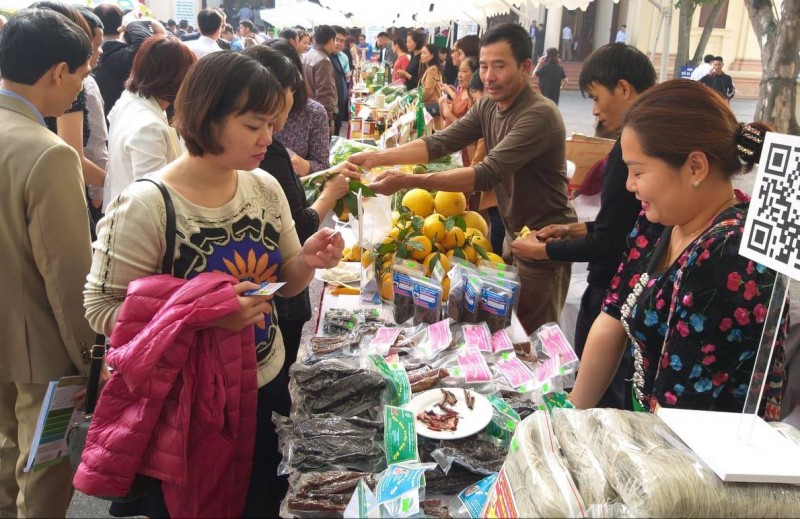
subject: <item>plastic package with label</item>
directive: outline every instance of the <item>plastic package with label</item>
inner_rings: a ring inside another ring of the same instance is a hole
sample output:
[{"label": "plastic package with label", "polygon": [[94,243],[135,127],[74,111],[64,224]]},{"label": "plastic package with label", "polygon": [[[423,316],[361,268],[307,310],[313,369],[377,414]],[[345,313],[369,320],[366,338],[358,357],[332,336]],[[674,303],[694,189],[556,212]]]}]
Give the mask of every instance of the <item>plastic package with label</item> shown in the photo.
[{"label": "plastic package with label", "polygon": [[479,322],[478,316],[479,314],[480,301],[483,285],[483,281],[478,275],[469,275],[465,282],[462,309],[461,318],[461,322],[466,323],[475,323]]},{"label": "plastic package with label", "polygon": [[386,517],[403,518],[418,514],[421,508],[420,504],[425,498],[425,483],[424,472],[437,466],[432,463],[399,463],[389,466],[379,480],[376,493],[382,511],[382,515]]},{"label": "plastic package with label", "polygon": [[415,262],[402,260],[399,258],[395,258],[395,262],[392,268],[393,292],[393,301],[394,319],[396,324],[401,325],[412,319],[415,315],[414,292],[414,280],[423,276],[422,266]]},{"label": "plastic package with label", "polygon": [[489,475],[500,470],[507,454],[508,450],[489,441],[482,439],[480,435],[474,435],[469,437],[455,440],[441,441],[436,448],[432,450],[431,455],[446,474],[448,475],[454,463],[474,473],[482,475]]},{"label": "plastic package with label", "polygon": [[496,482],[489,495],[489,499],[484,513],[486,517],[584,517],[586,509],[570,473],[559,451],[558,443],[554,435],[549,413],[537,412],[518,424],[510,448],[508,455]]},{"label": "plastic package with label", "polygon": [[442,311],[442,287],[431,279],[423,276],[418,278],[413,278],[413,303],[414,307],[413,324],[415,325],[426,324],[430,325],[439,321]]},{"label": "plastic package with label", "polygon": [[451,328],[451,321],[447,318],[427,326],[425,330],[425,337],[418,347],[410,352],[409,359],[421,360],[427,363],[440,356],[449,350],[455,349],[456,345],[453,339],[453,331]]},{"label": "plastic package with label", "polygon": [[442,377],[439,386],[445,388],[468,388],[482,395],[490,395],[498,393],[493,374],[482,353],[476,349],[465,347],[461,347],[433,360],[430,365],[440,369],[444,369],[448,372],[448,376]]},{"label": "plastic package with label", "polygon": [[553,392],[562,392],[564,388],[561,383],[560,377],[553,375],[558,373],[552,362],[526,363],[513,352],[504,352],[496,357],[492,369],[495,375],[495,381],[498,388],[505,395],[524,395],[523,399],[535,402],[540,404],[544,395]]},{"label": "plastic package with label", "polygon": [[452,517],[460,519],[479,519],[488,499],[488,494],[497,478],[497,473],[493,473],[477,482],[470,485],[450,499],[450,508],[452,512]]},{"label": "plastic package with label", "polygon": [[403,364],[398,360],[396,356],[392,356],[385,358],[377,354],[373,354],[369,356],[369,367],[386,381],[386,389],[381,396],[381,406],[401,406],[407,404],[411,398],[411,388],[409,378]]},{"label": "plastic package with label", "polygon": [[519,413],[509,405],[509,404],[504,398],[493,395],[486,395],[492,405],[493,409],[493,416],[483,433],[487,440],[508,449],[517,425],[521,420]]},{"label": "plastic package with label", "polygon": [[547,323],[537,329],[534,333],[529,336],[529,340],[535,349],[539,358],[558,359],[557,363],[560,375],[566,375],[571,374],[577,371],[579,364],[579,360],[574,348],[568,341],[560,327],[557,323]]},{"label": "plastic package with label", "polygon": [[516,285],[516,291],[513,283],[493,278],[482,278],[483,283],[481,289],[478,307],[477,322],[486,322],[491,332],[493,333],[506,328],[511,324],[511,318],[515,305],[515,299],[519,291],[519,284]]},{"label": "plastic package with label", "polygon": [[450,288],[446,310],[447,316],[456,322],[463,322],[464,302],[464,291],[467,279],[470,274],[477,274],[477,269],[470,263],[457,257],[453,256],[451,260],[451,268],[447,275],[450,280]]},{"label": "plastic package with label", "polygon": [[290,369],[291,376],[290,391],[292,398],[292,416],[331,413],[343,416],[354,416],[381,404],[382,395],[386,388],[386,382],[380,375],[358,366],[358,360],[326,359],[311,365],[296,363]]},{"label": "plastic package with label", "polygon": [[552,415],[555,433],[584,502],[586,505],[612,503],[618,500],[617,494],[606,477],[603,467],[590,447],[591,439],[595,433],[590,424],[586,413],[573,409],[554,409]]},{"label": "plastic package with label", "polygon": [[313,336],[306,341],[306,348],[307,356],[301,361],[305,364],[309,365],[314,364],[322,360],[343,357],[352,357],[358,355],[359,347],[362,340],[362,334],[356,330],[344,334],[329,336]]},{"label": "plastic package with label", "polygon": [[341,517],[359,481],[365,481],[368,487],[373,490],[377,487],[377,478],[375,474],[361,472],[341,471],[315,472],[303,474],[295,472],[290,477],[290,489],[283,501],[280,514],[282,517],[317,518]]},{"label": "plastic package with label", "polygon": [[367,335],[363,337],[359,348],[360,364],[366,367],[368,364],[367,356],[376,353],[382,356],[397,355],[402,359],[409,355],[414,349],[420,345],[425,338],[426,325],[421,325],[410,327],[398,327],[378,329],[374,335]]},{"label": "plastic package with label", "polygon": [[607,479],[634,515],[641,517],[780,517],[796,516],[800,510],[800,487],[785,484],[735,483],[724,482],[682,443],[657,416],[647,413],[637,413],[612,409],[593,409],[579,412],[588,413],[588,422],[594,432],[591,443],[595,456],[604,468]]},{"label": "plastic package with label", "polygon": [[273,414],[283,459],[279,467],[279,474],[289,474],[293,472],[348,471],[377,472],[386,467],[382,445],[383,426],[382,422],[358,418],[344,418],[333,415],[321,415],[310,417],[291,419]]}]

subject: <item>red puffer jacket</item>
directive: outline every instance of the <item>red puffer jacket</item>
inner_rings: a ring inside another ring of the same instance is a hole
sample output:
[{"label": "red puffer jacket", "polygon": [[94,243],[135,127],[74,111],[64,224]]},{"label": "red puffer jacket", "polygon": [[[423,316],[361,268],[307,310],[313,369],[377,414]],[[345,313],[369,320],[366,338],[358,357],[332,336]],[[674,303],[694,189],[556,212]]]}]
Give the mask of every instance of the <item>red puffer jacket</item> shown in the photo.
[{"label": "red puffer jacket", "polygon": [[188,281],[164,275],[142,278],[131,283],[111,340],[114,346],[107,356],[108,363],[115,370],[103,390],[94,414],[79,468],[74,478],[75,488],[91,496],[125,496],[137,472],[161,480],[166,504],[171,517],[239,517],[243,511],[250,478],[256,430],[257,368],[252,325],[240,333],[208,327],[210,323],[239,311],[239,306],[231,286],[239,281],[228,275],[207,273]]}]

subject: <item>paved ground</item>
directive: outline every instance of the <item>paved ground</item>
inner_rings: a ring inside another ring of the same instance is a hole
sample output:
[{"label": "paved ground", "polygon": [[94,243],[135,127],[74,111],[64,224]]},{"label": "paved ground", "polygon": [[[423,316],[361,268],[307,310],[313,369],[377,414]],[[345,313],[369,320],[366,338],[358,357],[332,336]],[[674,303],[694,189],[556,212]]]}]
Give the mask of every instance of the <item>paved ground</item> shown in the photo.
[{"label": "paved ground", "polygon": [[[593,135],[594,119],[591,112],[592,108],[591,101],[582,97],[579,92],[566,91],[561,93],[560,102],[560,107],[565,123],[568,135],[573,132]],[[99,518],[108,517],[108,503],[76,492],[66,517],[77,518]],[[739,120],[748,122],[752,120],[756,105],[756,101],[741,101],[733,100],[732,107]],[[315,280],[311,286],[311,301],[319,301],[321,287],[321,283]],[[755,175],[749,175],[736,183],[749,192]],[[316,315],[318,308],[314,307],[314,316],[307,326],[307,333],[311,333],[312,323],[316,323]]]}]

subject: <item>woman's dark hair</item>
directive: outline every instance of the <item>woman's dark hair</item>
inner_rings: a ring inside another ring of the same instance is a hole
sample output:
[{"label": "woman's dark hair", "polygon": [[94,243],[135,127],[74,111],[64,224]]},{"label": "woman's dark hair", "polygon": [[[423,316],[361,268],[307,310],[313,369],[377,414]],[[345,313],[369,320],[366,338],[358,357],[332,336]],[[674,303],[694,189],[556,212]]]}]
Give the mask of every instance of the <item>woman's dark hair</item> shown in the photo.
[{"label": "woman's dark hair", "polygon": [[[704,152],[711,166],[719,168],[725,176],[730,177],[742,171],[749,172],[759,159],[764,133],[772,129],[763,123],[740,124],[725,100],[714,91],[697,82],[678,79],[659,84],[649,89],[636,100],[623,118],[623,129],[635,131],[644,154],[662,160],[675,169],[684,165],[689,154],[694,151]],[[749,135],[755,133],[755,138]]]},{"label": "woman's dark hair", "polygon": [[89,9],[82,6],[75,7],[87,23],[92,33],[92,38],[94,38],[96,29],[98,29],[104,32],[104,25],[101,19],[93,12]]},{"label": "woman's dark hair", "polygon": [[272,114],[282,111],[284,103],[284,93],[280,84],[271,72],[254,59],[236,52],[216,52],[205,56],[191,68],[182,85],[175,101],[175,114],[174,125],[192,156],[202,156],[206,153],[217,154],[224,152],[216,133],[224,119],[232,114],[240,115],[250,112]]},{"label": "woman's dark hair", "polygon": [[415,31],[409,34],[408,36],[411,37],[416,47],[415,52],[420,52],[426,41],[425,35]]},{"label": "woman's dark hair", "polygon": [[122,24],[123,13],[121,8],[115,4],[107,3],[101,3],[94,8],[94,14],[98,16],[102,22],[104,27],[103,31],[104,35],[112,36],[118,34],[118,30]]},{"label": "woman's dark hair", "polygon": [[553,47],[546,50],[546,58],[545,62],[549,64],[559,64],[559,52],[557,48]]},{"label": "woman's dark hair", "polygon": [[528,31],[520,25],[513,23],[504,23],[493,26],[484,34],[480,40],[480,47],[484,47],[502,41],[506,41],[509,45],[513,55],[518,65],[522,64],[525,60],[531,60],[532,52],[532,43]]},{"label": "woman's dark hair", "polygon": [[174,103],[179,90],[189,70],[196,61],[195,54],[177,38],[173,36],[154,35],[148,38],[140,47],[134,58],[130,75],[125,85],[127,90],[146,98],[153,97]]},{"label": "woman's dark hair", "polygon": [[473,91],[484,92],[484,85],[480,77],[479,71],[475,71],[473,74],[469,84],[468,90]]},{"label": "woman's dark hair", "polygon": [[244,50],[243,54],[256,60],[263,66],[270,70],[281,85],[282,89],[290,89],[294,92],[303,86],[301,74],[291,60],[276,49],[263,45],[257,45]]},{"label": "woman's dark hair", "polygon": [[433,44],[427,44],[423,47],[425,47],[431,55],[431,60],[426,64],[420,64],[425,68],[422,70],[426,70],[427,68],[435,66],[435,67],[440,69],[441,73],[441,62],[437,46]]},{"label": "woman's dark hair", "polygon": [[398,37],[393,40],[393,43],[398,46],[398,47],[402,52],[407,54],[408,52],[405,38]]},{"label": "woman's dark hair", "polygon": [[478,70],[479,66],[477,58],[473,56],[469,56],[464,58],[461,62],[461,64],[467,64],[472,73],[474,73]]},{"label": "woman's dark hair", "polygon": [[303,70],[302,63],[300,56],[296,49],[285,39],[276,39],[268,42],[266,46],[270,47],[289,59],[297,71],[300,77],[300,85],[294,90],[293,101],[293,105],[290,113],[300,112],[306,109],[307,102],[309,97],[308,86],[302,75]]},{"label": "woman's dark hair", "polygon": [[66,17],[58,12],[46,9],[26,9],[16,13],[4,26],[0,40],[0,66],[3,78],[20,84],[34,85],[52,66],[65,62],[71,74],[87,63],[92,53],[91,40],[87,33]]},{"label": "woman's dark hair", "polygon": [[458,40],[457,41],[454,46],[463,53],[465,57],[472,57],[479,58],[480,46],[480,38],[476,35],[467,35]]},{"label": "woman's dark hair", "polygon": [[41,0],[30,5],[30,8],[42,9],[46,9],[57,12],[65,16],[71,21],[80,27],[84,31],[91,41],[94,37],[94,33],[90,28],[84,17],[80,14],[76,8],[58,1],[45,0]]},{"label": "woman's dark hair", "polygon": [[594,51],[583,64],[578,81],[581,92],[585,97],[588,86],[593,83],[603,86],[612,92],[620,80],[626,80],[639,94],[656,84],[656,72],[650,60],[643,52],[632,46],[621,43],[612,43],[603,46]]},{"label": "woman's dark hair", "polygon": [[355,38],[352,36],[347,36],[345,39],[344,47],[345,49],[349,49],[351,45],[355,43]]}]

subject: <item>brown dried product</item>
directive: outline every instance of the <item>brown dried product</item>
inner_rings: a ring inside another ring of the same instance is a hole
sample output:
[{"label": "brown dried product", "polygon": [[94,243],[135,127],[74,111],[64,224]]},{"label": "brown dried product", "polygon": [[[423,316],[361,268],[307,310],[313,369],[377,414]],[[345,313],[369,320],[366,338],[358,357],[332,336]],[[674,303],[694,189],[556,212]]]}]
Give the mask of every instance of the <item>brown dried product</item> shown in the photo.
[{"label": "brown dried product", "polygon": [[289,497],[287,503],[289,512],[323,512],[326,514],[336,514],[339,516],[344,512],[351,498],[343,495],[332,495],[330,496],[321,496],[313,498],[309,498]]},{"label": "brown dried product", "polygon": [[349,471],[333,471],[335,472],[312,473],[305,476],[303,483],[296,489],[295,496],[299,498],[306,498],[321,495],[352,493],[358,484],[359,481],[363,479],[368,486],[373,490],[377,486],[377,482],[373,474],[368,473]]},{"label": "brown dried product", "polygon": [[438,447],[432,451],[432,457],[438,462],[440,466],[444,466],[449,475],[456,465],[476,473],[486,475],[499,471],[507,455],[506,449],[473,435],[467,438],[455,440],[441,441]]},{"label": "brown dried product", "polygon": [[442,400],[438,403],[441,408],[444,404],[451,405],[457,405],[457,397],[451,392],[445,389],[441,389],[442,395]]},{"label": "brown dried product", "polygon": [[413,322],[415,325],[422,324],[434,324],[440,320],[439,316],[440,312],[439,308],[429,308],[419,305],[415,305]]},{"label": "brown dried product", "polygon": [[453,519],[449,512],[449,508],[438,499],[431,499],[429,500],[420,501],[420,507],[425,516],[438,519]]},{"label": "brown dried product", "polygon": [[394,314],[395,322],[398,324],[404,323],[413,317],[415,312],[415,306],[413,302],[413,297],[395,293],[393,302],[394,308]]},{"label": "brown dried product", "polygon": [[368,439],[372,439],[383,434],[383,422],[356,417],[345,418],[335,415],[323,414],[299,419],[292,424],[291,431],[288,436],[292,438],[311,438],[319,436],[354,436]]},{"label": "brown dried product", "polygon": [[333,337],[314,337],[309,340],[309,352],[314,355],[325,355],[337,352],[350,343],[345,336],[335,336]]},{"label": "brown dried product", "polygon": [[434,388],[438,383],[441,380],[450,376],[450,374],[448,370],[444,368],[425,369],[428,365],[422,365],[425,367],[409,372],[409,381],[411,385],[412,393],[416,393]]},{"label": "brown dried product", "polygon": [[298,409],[306,413],[313,414],[330,413],[342,416],[354,416],[381,403],[381,396],[386,387],[386,381],[377,373],[351,366],[336,359],[327,359],[310,366],[296,364],[292,369],[293,382],[300,397],[298,401]]},{"label": "brown dried product", "polygon": [[482,288],[479,300],[477,322],[485,321],[490,329],[491,334],[506,328],[510,325],[511,320],[513,297],[513,293],[510,289],[489,283],[485,283]]},{"label": "brown dried product", "polygon": [[472,395],[468,390],[464,389],[464,393],[466,405],[467,405],[468,409],[472,410],[474,406],[475,399]]},{"label": "brown dried product", "polygon": [[459,466],[454,465],[448,474],[445,474],[441,468],[437,466],[432,470],[426,471],[425,475],[426,483],[426,493],[431,494],[455,495],[462,491],[469,486],[483,479],[485,476],[473,473]]}]

